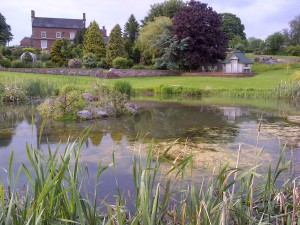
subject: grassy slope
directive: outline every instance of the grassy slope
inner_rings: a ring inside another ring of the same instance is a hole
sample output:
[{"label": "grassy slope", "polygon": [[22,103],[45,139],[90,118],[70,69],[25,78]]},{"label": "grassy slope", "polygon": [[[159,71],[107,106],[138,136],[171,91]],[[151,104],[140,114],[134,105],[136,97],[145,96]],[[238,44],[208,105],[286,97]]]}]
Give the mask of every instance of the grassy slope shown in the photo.
[{"label": "grassy slope", "polygon": [[[162,77],[147,77],[139,78],[135,77],[129,78],[125,79],[130,82],[135,89],[145,89],[158,87],[162,84],[171,86],[174,85],[178,85],[190,88],[209,89],[228,89],[232,90],[237,89],[270,89],[278,85],[282,81],[290,80],[295,72],[300,70],[300,63],[295,63],[290,65],[289,75],[287,73],[285,64],[277,64],[273,65],[261,64],[255,64],[252,70],[258,74],[254,77],[244,78],[234,78],[212,77],[180,77],[176,76]],[[56,83],[60,86],[70,83],[86,86],[100,79],[97,79],[92,77],[52,75],[23,73],[5,72],[0,72],[0,82],[6,79],[12,79],[10,80],[18,79],[37,78],[49,80]],[[119,79],[109,79],[107,80],[101,80],[106,83],[112,84]]]}]

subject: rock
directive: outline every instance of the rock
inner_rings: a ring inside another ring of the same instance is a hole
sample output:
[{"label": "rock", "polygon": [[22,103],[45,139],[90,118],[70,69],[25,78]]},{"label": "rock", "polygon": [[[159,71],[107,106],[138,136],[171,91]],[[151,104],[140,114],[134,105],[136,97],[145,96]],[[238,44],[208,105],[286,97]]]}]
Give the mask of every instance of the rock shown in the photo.
[{"label": "rock", "polygon": [[77,112],[77,116],[82,119],[90,120],[93,119],[92,114],[90,111],[86,110],[82,110],[82,111]]},{"label": "rock", "polygon": [[89,93],[83,93],[83,98],[88,101],[94,101],[95,100],[95,96]]},{"label": "rock", "polygon": [[137,112],[137,106],[134,104],[130,102],[126,102],[128,103],[125,103],[124,108],[125,106],[126,111],[130,114],[136,114]]},{"label": "rock", "polygon": [[109,103],[105,103],[104,108],[103,110],[106,111],[109,116],[114,116],[116,113],[116,109],[112,107]]},{"label": "rock", "polygon": [[105,110],[97,108],[93,108],[92,110],[91,108],[92,117],[95,118],[100,118],[107,117],[110,115]]}]

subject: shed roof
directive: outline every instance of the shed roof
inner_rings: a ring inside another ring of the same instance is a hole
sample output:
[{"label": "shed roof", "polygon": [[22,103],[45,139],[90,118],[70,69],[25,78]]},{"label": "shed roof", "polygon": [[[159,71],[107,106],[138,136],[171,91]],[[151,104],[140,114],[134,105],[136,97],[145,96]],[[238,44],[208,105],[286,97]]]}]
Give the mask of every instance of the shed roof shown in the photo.
[{"label": "shed roof", "polygon": [[85,27],[85,21],[82,19],[72,19],[54,18],[49,18],[39,17],[35,17],[33,20],[32,27],[37,27],[54,28],[58,28],[77,29],[84,29]]},{"label": "shed roof", "polygon": [[242,51],[238,50],[235,51],[222,62],[225,63],[230,63],[231,59],[234,57],[238,58],[239,63],[249,64],[253,64],[253,61],[246,56]]}]

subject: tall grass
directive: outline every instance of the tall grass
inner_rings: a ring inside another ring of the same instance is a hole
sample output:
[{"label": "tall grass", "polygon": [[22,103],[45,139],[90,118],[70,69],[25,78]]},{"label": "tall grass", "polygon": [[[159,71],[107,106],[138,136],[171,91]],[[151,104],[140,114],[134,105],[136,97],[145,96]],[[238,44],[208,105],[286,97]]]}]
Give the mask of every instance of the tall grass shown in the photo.
[{"label": "tall grass", "polygon": [[283,99],[291,101],[296,101],[300,102],[300,80],[292,80],[294,81],[285,82],[281,82],[279,86],[276,88],[275,89],[275,96],[279,99]]},{"label": "tall grass", "polygon": [[[148,224],[272,224],[299,224],[300,195],[298,178],[293,178],[293,169],[292,162],[287,159],[284,147],[282,150],[275,168],[268,167],[266,172],[259,173],[263,162],[259,161],[260,150],[257,154],[257,159],[252,168],[240,168],[239,163],[239,156],[235,167],[231,168],[226,164],[211,176],[193,184],[187,184],[185,178],[189,175],[193,177],[193,166],[191,154],[180,161],[169,161],[167,156],[172,146],[167,149],[158,157],[151,145],[144,163],[141,155],[134,156],[132,169],[135,191],[134,209],[130,211],[127,207],[126,200],[118,193],[115,206],[99,201],[96,186],[90,189],[87,180],[94,179],[94,183],[98,185],[101,175],[109,168],[114,166],[114,156],[111,164],[104,166],[99,162],[96,177],[91,178],[88,169],[80,163],[81,142],[67,145],[63,151],[48,148],[47,154],[30,146],[26,146],[27,155],[30,165],[21,164],[16,174],[13,173],[14,153],[10,157],[9,166],[6,170],[7,174],[7,184],[0,183],[0,224],[23,224]],[[19,175],[24,172],[29,182],[20,191],[18,187]],[[107,209],[105,214],[99,210],[102,205]],[[92,189],[93,195],[89,194]]]}]

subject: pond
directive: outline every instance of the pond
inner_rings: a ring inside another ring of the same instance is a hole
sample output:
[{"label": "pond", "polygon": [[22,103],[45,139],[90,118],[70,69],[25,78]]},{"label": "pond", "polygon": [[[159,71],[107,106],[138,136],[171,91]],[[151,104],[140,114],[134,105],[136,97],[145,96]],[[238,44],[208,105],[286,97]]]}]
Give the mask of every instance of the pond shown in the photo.
[{"label": "pond", "polygon": [[[177,140],[170,153],[170,159],[180,159],[186,154],[193,153],[196,177],[200,177],[211,173],[216,166],[228,162],[231,166],[235,165],[238,150],[240,144],[242,149],[240,166],[253,166],[257,152],[262,148],[264,149],[261,157],[265,165],[276,163],[282,146],[286,145],[288,156],[292,151],[296,175],[300,175],[300,110],[299,106],[275,101],[216,98],[186,99],[174,99],[137,97],[132,100],[139,107],[137,115],[128,117],[124,116],[119,118],[108,118],[100,120],[79,122],[48,122],[44,125],[34,105],[1,105],[0,110],[0,161],[1,169],[0,174],[5,181],[6,173],[11,152],[15,151],[15,172],[21,163],[27,163],[25,147],[26,143],[42,151],[47,150],[48,144],[53,151],[58,145],[63,149],[67,142],[77,141],[85,128],[91,126],[91,130],[81,150],[81,160],[89,169],[91,175],[97,173],[97,165],[101,161],[103,165],[111,164],[113,152],[116,163],[116,171],[110,170],[103,174],[102,179],[101,192],[104,196],[116,193],[115,176],[121,191],[133,189],[132,162],[132,156],[140,153],[144,156],[152,143],[156,152],[162,151]],[[25,175],[21,175],[19,181],[26,183]]]}]

